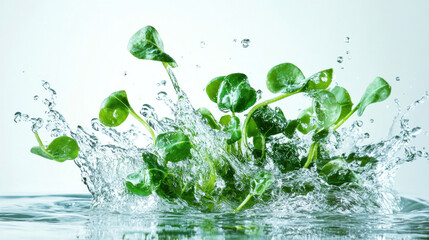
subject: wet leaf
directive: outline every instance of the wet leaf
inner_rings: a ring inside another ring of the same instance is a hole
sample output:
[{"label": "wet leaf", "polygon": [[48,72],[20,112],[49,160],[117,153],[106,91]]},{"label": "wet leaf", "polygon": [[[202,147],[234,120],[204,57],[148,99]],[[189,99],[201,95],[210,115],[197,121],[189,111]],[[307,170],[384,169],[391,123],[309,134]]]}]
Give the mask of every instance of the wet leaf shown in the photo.
[{"label": "wet leaf", "polygon": [[287,124],[286,128],[283,132],[284,135],[290,139],[293,138],[294,134],[295,134],[296,130],[300,123],[300,120],[296,119],[294,120],[290,120]]},{"label": "wet leaf", "polygon": [[320,90],[311,94],[313,101],[313,110],[315,114],[316,118],[315,119],[318,126],[322,128],[327,128],[334,124],[338,119],[341,113],[341,107],[339,103],[338,103],[334,94],[326,90]]},{"label": "wet leaf", "polygon": [[129,191],[139,196],[147,196],[152,194],[152,193],[156,188],[151,179],[150,175],[150,171],[146,169],[141,169],[139,172],[130,174],[126,177],[126,186]]},{"label": "wet leaf", "polygon": [[221,84],[224,80],[225,76],[221,76],[213,79],[208,83],[205,89],[209,99],[215,103],[217,103],[217,100],[219,88]]},{"label": "wet leaf", "polygon": [[164,48],[163,43],[157,31],[154,27],[150,26],[146,26],[141,29],[134,34],[130,39],[128,45],[128,49],[132,55],[139,59],[159,61],[167,63],[172,67],[177,67],[177,64],[174,59],[164,52]]},{"label": "wet leaf", "polygon": [[219,88],[217,102],[218,106],[221,111],[227,112],[228,110],[235,113],[239,113],[244,111],[251,107],[256,101],[256,90],[250,86],[248,81],[247,76],[241,73],[235,73],[227,76],[225,78],[222,82]]},{"label": "wet leaf", "polygon": [[358,105],[358,116],[361,116],[368,105],[374,103],[383,101],[389,97],[391,92],[391,87],[383,78],[377,77],[370,84],[367,88],[363,96]]},{"label": "wet leaf", "polygon": [[335,96],[338,103],[340,104],[341,108],[341,112],[340,116],[336,122],[337,123],[343,119],[352,109],[353,103],[349,94],[345,88],[337,86],[335,86],[331,91]]},{"label": "wet leaf", "polygon": [[241,139],[242,131],[241,133],[240,121],[238,117],[234,116],[230,119],[230,120],[227,126],[224,130],[225,131],[231,134],[231,136],[227,141],[228,144],[232,144],[237,141]]},{"label": "wet leaf", "polygon": [[219,125],[210,111],[206,108],[202,107],[203,108],[199,108],[198,111],[207,122],[208,125],[213,129],[215,129],[220,130],[220,129]]},{"label": "wet leaf", "polygon": [[276,142],[272,143],[272,151],[270,154],[270,156],[274,163],[279,169],[282,173],[284,173],[302,168],[299,150],[301,149],[297,147],[297,146],[289,142],[285,143],[281,143]]},{"label": "wet leaf", "polygon": [[268,90],[273,93],[279,93],[277,92],[287,93],[291,93],[299,90],[303,88],[306,83],[304,75],[298,67],[293,64],[289,63],[282,63],[271,68],[267,75],[267,80],[266,82]]},{"label": "wet leaf", "polygon": [[157,150],[160,155],[164,160],[172,162],[176,162],[184,160],[190,157],[190,151],[192,147],[191,143],[188,137],[184,133],[180,132],[168,132],[157,135],[159,136],[156,139],[155,145]]},{"label": "wet leaf", "polygon": [[63,162],[67,160],[72,160],[78,157],[79,153],[79,146],[75,140],[67,136],[62,136],[55,139],[44,149],[39,146],[32,147],[30,151],[35,154],[48,159],[53,160],[60,162]]},{"label": "wet leaf", "polygon": [[100,122],[104,125],[110,127],[115,127],[121,125],[127,118],[130,112],[131,107],[128,101],[126,92],[122,90],[123,91],[118,91],[113,93],[103,101],[100,108],[99,117]]},{"label": "wet leaf", "polygon": [[232,116],[230,115],[225,115],[221,117],[219,121],[219,122],[222,126],[226,126],[228,125],[230,121]]},{"label": "wet leaf", "polygon": [[252,137],[257,136],[261,134],[256,124],[256,123],[253,118],[250,118],[250,119],[247,125],[246,124],[246,129],[247,137]]},{"label": "wet leaf", "polygon": [[340,158],[339,158],[332,160],[325,164],[321,170],[320,173],[325,179],[328,183],[329,184],[339,186],[345,183],[359,182],[359,178],[357,176],[352,170],[348,168],[347,163],[344,159]]},{"label": "wet leaf", "polygon": [[298,115],[299,123],[297,127],[297,130],[304,134],[306,134],[318,127],[316,125],[312,123],[312,117],[314,113],[313,111],[313,107],[311,107],[304,110]]},{"label": "wet leaf", "polygon": [[259,131],[261,132],[264,137],[266,137],[281,133],[285,131],[288,123],[280,108],[276,107],[275,111],[267,105],[257,109],[253,114],[252,117],[255,122],[257,126]]},{"label": "wet leaf", "polygon": [[306,92],[319,89],[324,89],[328,88],[332,81],[333,73],[333,69],[331,68],[332,69],[327,69],[319,72],[311,76],[304,81],[306,81],[306,85],[304,89]]},{"label": "wet leaf", "polygon": [[251,189],[250,194],[254,196],[261,196],[271,185],[274,181],[275,180],[272,174],[271,173],[262,171],[257,175],[254,178],[251,183]]}]

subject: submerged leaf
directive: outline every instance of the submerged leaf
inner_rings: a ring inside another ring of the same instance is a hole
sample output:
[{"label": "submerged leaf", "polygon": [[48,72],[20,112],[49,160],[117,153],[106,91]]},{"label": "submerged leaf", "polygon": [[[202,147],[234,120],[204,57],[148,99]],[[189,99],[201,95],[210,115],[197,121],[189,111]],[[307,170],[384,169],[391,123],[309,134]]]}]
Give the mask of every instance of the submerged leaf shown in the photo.
[{"label": "submerged leaf", "polygon": [[361,116],[368,105],[374,103],[383,101],[389,97],[391,92],[391,87],[383,78],[377,77],[370,84],[367,88],[363,96],[358,105],[358,116]]},{"label": "submerged leaf", "polygon": [[100,108],[99,117],[100,122],[104,125],[110,127],[115,127],[121,125],[127,118],[130,112],[131,107],[128,101],[126,92],[122,90],[123,91],[118,91],[113,93],[103,101]]},{"label": "submerged leaf", "polygon": [[132,55],[139,59],[152,60],[159,61],[167,63],[172,67],[177,67],[177,64],[174,59],[164,52],[164,47],[161,39],[157,31],[154,27],[150,26],[146,26],[141,29],[134,34],[130,39],[128,45],[128,49]]},{"label": "submerged leaf", "polygon": [[304,134],[306,134],[318,127],[312,122],[314,112],[313,111],[313,106],[302,111],[298,116],[299,123],[297,127],[297,130]]},{"label": "submerged leaf", "polygon": [[164,160],[172,162],[176,162],[184,160],[190,157],[190,151],[192,147],[191,143],[188,137],[184,133],[180,132],[167,132],[158,135],[156,139],[155,145],[158,152]]},{"label": "submerged leaf", "polygon": [[130,174],[129,174],[126,179],[126,186],[128,190],[137,195],[142,196],[147,196],[152,194],[152,193],[156,188],[153,183],[150,176],[150,171],[146,169],[143,169],[136,173]]},{"label": "submerged leaf", "polygon": [[271,185],[274,181],[275,180],[274,177],[271,173],[262,171],[257,175],[254,178],[251,183],[251,189],[250,194],[252,194],[254,196],[261,196]]},{"label": "submerged leaf", "polygon": [[253,114],[252,117],[255,122],[257,126],[259,131],[261,132],[264,137],[266,137],[281,133],[285,131],[287,127],[288,123],[280,108],[276,107],[275,111],[267,105],[257,109]]},{"label": "submerged leaf", "polygon": [[67,160],[72,160],[78,157],[79,153],[79,146],[75,140],[67,136],[62,136],[55,139],[50,143],[46,149],[42,149],[40,146],[36,146],[31,149],[32,153],[48,159],[53,160],[60,162],[63,162]]},{"label": "submerged leaf", "polygon": [[220,110],[225,112],[229,110],[230,111],[235,113],[239,113],[244,111],[251,107],[255,103],[257,98],[255,89],[251,87],[248,81],[247,76],[241,73],[235,73],[227,76],[225,78],[220,85],[218,93],[217,102],[218,106]]},{"label": "submerged leaf", "polygon": [[345,183],[359,182],[359,178],[357,176],[352,170],[348,168],[347,163],[344,159],[340,158],[339,158],[332,160],[325,164],[321,170],[320,173],[325,179],[329,184],[339,186]]}]

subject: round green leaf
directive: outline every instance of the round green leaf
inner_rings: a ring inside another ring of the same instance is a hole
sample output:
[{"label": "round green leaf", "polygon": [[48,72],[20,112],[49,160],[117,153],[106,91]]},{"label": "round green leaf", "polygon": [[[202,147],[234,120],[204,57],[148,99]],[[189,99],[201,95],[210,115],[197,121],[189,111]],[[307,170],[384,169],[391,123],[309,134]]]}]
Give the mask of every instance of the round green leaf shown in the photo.
[{"label": "round green leaf", "polygon": [[33,147],[31,150],[32,153],[43,157],[49,159],[54,160],[59,162],[63,162],[67,160],[72,160],[78,157],[79,153],[79,146],[75,140],[67,136],[63,136],[55,139],[50,143],[46,149],[43,149],[39,146]]},{"label": "round green leaf", "polygon": [[305,80],[307,82],[305,87],[305,91],[307,92],[313,90],[320,89],[324,89],[328,88],[332,81],[333,75],[333,70],[332,68],[330,69],[324,70],[317,73],[313,75]]},{"label": "round green leaf", "polygon": [[199,108],[198,111],[207,122],[208,125],[213,129],[221,130],[217,122],[211,112],[206,108],[202,107],[203,108]]},{"label": "round green leaf", "polygon": [[299,123],[297,127],[297,130],[304,134],[308,134],[309,132],[313,130],[317,127],[312,121],[314,112],[313,111],[313,106],[302,111],[298,116]]},{"label": "round green leaf", "polygon": [[367,88],[363,96],[358,105],[358,116],[361,116],[368,105],[374,103],[383,101],[389,97],[391,92],[391,87],[384,79],[380,77],[376,77],[370,84]]},{"label": "round green leaf", "polygon": [[240,122],[239,117],[233,116],[230,120],[224,131],[230,133],[231,135],[231,136],[227,141],[228,144],[232,144],[237,141],[241,139],[242,131],[241,133]]},{"label": "round green leaf", "polygon": [[177,67],[177,64],[174,59],[164,52],[164,47],[161,39],[157,31],[154,27],[150,26],[146,26],[141,29],[134,34],[130,39],[128,45],[128,49],[132,55],[139,59],[152,60],[159,61],[167,63],[172,67]]},{"label": "round green leaf", "polygon": [[113,93],[103,101],[100,108],[99,117],[100,122],[104,125],[110,127],[115,127],[121,125],[127,118],[129,114],[131,108],[127,98],[126,92],[122,90],[123,91],[118,91]]},{"label": "round green leaf", "polygon": [[188,137],[184,133],[180,132],[168,132],[158,135],[155,144],[157,150],[160,155],[164,160],[172,162],[176,162],[184,160],[190,157],[190,151],[192,147],[191,143]]},{"label": "round green leaf", "polygon": [[218,93],[217,102],[219,109],[224,112],[231,111],[235,113],[239,113],[244,111],[251,107],[256,101],[257,98],[255,89],[251,87],[249,83],[246,75],[241,73],[234,73],[236,74],[231,74],[225,77],[224,81],[221,82]]},{"label": "round green leaf", "polygon": [[267,75],[267,80],[266,82],[268,90],[273,93],[276,93],[280,92],[285,93],[291,93],[299,90],[303,88],[306,83],[304,75],[298,67],[293,64],[289,63],[282,63],[270,69]]},{"label": "round green leaf", "polygon": [[231,117],[233,116],[230,115],[225,115],[221,117],[219,121],[219,122],[221,125],[226,127],[229,123],[231,121]]},{"label": "round green leaf", "polygon": [[356,175],[352,170],[348,168],[347,163],[347,162],[340,158],[329,161],[329,162],[324,165],[325,166],[321,169],[320,173],[325,179],[329,184],[339,186],[345,183],[358,182],[359,182],[359,178]]},{"label": "round green leaf", "polygon": [[340,116],[336,122],[335,124],[342,120],[352,109],[353,103],[349,94],[345,88],[337,86],[335,86],[331,91],[335,96],[338,103],[340,104],[341,108],[341,112]]},{"label": "round green leaf", "polygon": [[257,109],[253,114],[252,117],[255,122],[257,126],[259,131],[266,137],[281,133],[285,131],[288,123],[280,108],[276,108],[276,110],[274,110],[267,105]]},{"label": "round green leaf", "polygon": [[143,169],[139,171],[139,172],[128,175],[126,179],[126,186],[129,191],[137,195],[142,196],[147,196],[152,194],[152,193],[156,188],[152,182],[150,175],[150,171],[146,169]]},{"label": "round green leaf", "polygon": [[261,196],[275,180],[272,174],[271,173],[262,171],[257,175],[254,178],[251,183],[251,189],[250,194],[258,196]]},{"label": "round green leaf", "polygon": [[326,90],[322,90],[312,93],[313,103],[313,110],[316,116],[315,120],[318,126],[324,128],[330,127],[332,125],[337,121],[341,113],[341,106],[337,101],[334,94]]},{"label": "round green leaf", "polygon": [[207,84],[206,88],[206,92],[210,100],[214,102],[215,103],[217,103],[217,99],[218,93],[219,88],[225,77],[224,76],[220,76],[213,79]]},{"label": "round green leaf", "polygon": [[261,135],[261,134],[256,123],[253,118],[250,118],[250,119],[246,127],[247,138],[248,137],[253,137]]}]

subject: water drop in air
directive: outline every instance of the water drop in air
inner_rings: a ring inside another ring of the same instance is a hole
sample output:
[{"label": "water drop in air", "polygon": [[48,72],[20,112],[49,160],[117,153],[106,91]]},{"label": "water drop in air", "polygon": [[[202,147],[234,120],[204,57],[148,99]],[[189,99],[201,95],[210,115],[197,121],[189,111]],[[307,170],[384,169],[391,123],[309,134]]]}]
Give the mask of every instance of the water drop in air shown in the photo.
[{"label": "water drop in air", "polygon": [[47,82],[43,80],[42,81],[42,87],[46,90],[48,90],[50,88],[50,84]]},{"label": "water drop in air", "polygon": [[342,63],[343,62],[343,58],[344,57],[341,56],[337,57],[337,61],[338,63]]},{"label": "water drop in air", "polygon": [[243,39],[241,42],[243,48],[245,48],[249,47],[250,43],[250,39]]},{"label": "water drop in air", "polygon": [[32,98],[36,101],[40,98],[38,97],[40,96],[36,95]]},{"label": "water drop in air", "polygon": [[396,81],[400,81],[400,77],[396,77]]},{"label": "water drop in air", "polygon": [[344,41],[345,43],[349,43],[350,42],[350,38],[349,37],[345,37]]},{"label": "water drop in air", "polygon": [[370,123],[374,123],[374,119],[370,119]]},{"label": "water drop in air", "polygon": [[125,70],[123,74],[125,76],[127,76],[127,72]]},{"label": "water drop in air", "polygon": [[200,47],[203,48],[206,46],[206,43],[203,41],[200,42]]},{"label": "water drop in air", "polygon": [[165,99],[165,98],[167,95],[167,93],[162,91],[158,93],[156,98],[157,100],[161,100]]},{"label": "water drop in air", "polygon": [[258,100],[261,99],[263,91],[262,93],[262,90],[258,89],[260,90],[257,90],[256,95],[257,93],[257,98]]},{"label": "water drop in air", "polygon": [[21,121],[21,116],[22,116],[21,112],[16,112],[14,116],[14,122],[17,123]]},{"label": "water drop in air", "polygon": [[233,39],[233,42],[237,42],[237,39]]},{"label": "water drop in air", "polygon": [[350,51],[346,51],[346,54],[350,54]]},{"label": "water drop in air", "polygon": [[201,66],[197,64],[196,63],[196,68],[201,68]]}]

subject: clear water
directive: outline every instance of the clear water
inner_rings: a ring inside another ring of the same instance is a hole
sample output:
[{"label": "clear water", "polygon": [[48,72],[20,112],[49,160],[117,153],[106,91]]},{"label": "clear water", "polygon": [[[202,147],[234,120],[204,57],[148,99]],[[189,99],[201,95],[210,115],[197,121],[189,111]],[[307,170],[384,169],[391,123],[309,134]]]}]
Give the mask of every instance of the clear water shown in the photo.
[{"label": "clear water", "polygon": [[237,214],[223,213],[203,213],[191,210],[173,211],[154,210],[146,213],[117,213],[91,208],[91,195],[50,195],[40,196],[0,197],[0,231],[2,239],[225,239],[241,239],[245,237],[252,239],[284,239],[331,238],[384,239],[426,239],[429,235],[429,202],[420,199],[400,198],[401,211],[391,214],[341,214],[325,212],[276,214],[271,211],[261,211],[249,213],[242,212]]},{"label": "clear water", "polygon": [[[415,238],[429,236],[429,205],[425,200],[399,197],[393,188],[393,180],[396,172],[402,163],[421,158],[429,159],[427,152],[412,145],[412,140],[419,134],[425,133],[421,128],[411,125],[408,116],[409,112],[428,98],[428,93],[404,110],[398,107],[398,113],[392,124],[389,136],[378,142],[372,142],[361,121],[356,121],[351,127],[340,130],[326,139],[325,151],[330,157],[353,153],[374,157],[378,160],[377,164],[361,167],[357,164],[350,166],[362,180],[362,184],[345,184],[339,187],[327,184],[316,171],[316,167],[281,173],[273,163],[270,155],[271,145],[267,146],[268,161],[263,169],[272,173],[276,179],[267,195],[252,207],[236,214],[231,214],[237,203],[220,200],[226,183],[216,171],[212,194],[215,200],[213,209],[206,209],[204,192],[196,192],[197,203],[193,206],[183,201],[168,202],[156,196],[140,197],[128,193],[123,181],[128,174],[138,171],[144,165],[140,155],[143,150],[152,150],[151,139],[143,127],[131,125],[130,130],[123,132],[103,126],[96,118],[91,121],[92,130],[79,126],[73,131],[59,111],[55,110],[56,93],[47,82],[43,82],[46,111],[44,118],[32,118],[26,114],[16,113],[14,122],[29,122],[33,131],[45,130],[53,137],[68,135],[76,139],[81,149],[79,157],[75,161],[82,174],[82,179],[92,196],[1,197],[1,234],[11,238],[32,237],[37,234],[46,239],[55,236],[90,239],[141,239],[145,237],[151,239],[224,237],[240,239],[244,236],[256,238],[333,238],[337,237],[358,238]],[[213,163],[217,169],[229,164],[235,171],[234,188],[245,191],[249,187],[245,179],[261,169],[250,162],[244,164],[238,157],[224,150],[226,133],[210,129],[193,107],[175,80],[172,70],[168,69],[174,87],[178,95],[171,98],[162,92],[156,97],[171,109],[171,118],[159,118],[152,106],[144,104],[139,112],[158,133],[180,128],[190,137],[195,146],[190,159],[176,163],[168,163],[173,173],[180,177],[184,183],[197,182],[202,186],[207,183],[212,168],[204,159],[208,157],[214,159]],[[303,157],[311,143],[310,137],[291,139],[292,143],[303,149],[300,153]],[[279,136],[275,141],[281,143],[289,140]],[[282,190],[287,187],[295,193],[287,193]],[[307,193],[306,188],[310,185],[313,190]]]}]

